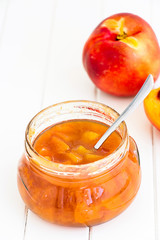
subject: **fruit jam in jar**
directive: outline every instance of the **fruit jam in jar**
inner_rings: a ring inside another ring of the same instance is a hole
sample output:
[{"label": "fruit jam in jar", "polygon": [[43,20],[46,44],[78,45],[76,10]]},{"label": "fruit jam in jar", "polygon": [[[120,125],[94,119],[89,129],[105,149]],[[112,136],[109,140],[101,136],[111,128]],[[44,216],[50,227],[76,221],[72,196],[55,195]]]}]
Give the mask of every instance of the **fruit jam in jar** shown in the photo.
[{"label": "fruit jam in jar", "polygon": [[18,168],[18,186],[21,196],[28,208],[37,214],[42,218],[50,222],[70,226],[90,226],[102,223],[111,219],[119,214],[128,207],[134,198],[140,186],[141,176],[139,157],[138,150],[135,142],[128,134],[125,122],[121,123],[115,132],[114,131],[98,150],[93,149],[95,144],[107,129],[115,120],[120,115],[109,107],[99,103],[87,101],[72,101],[57,104],[49,107],[43,110],[34,117],[27,126],[25,138],[25,153],[20,160]]}]

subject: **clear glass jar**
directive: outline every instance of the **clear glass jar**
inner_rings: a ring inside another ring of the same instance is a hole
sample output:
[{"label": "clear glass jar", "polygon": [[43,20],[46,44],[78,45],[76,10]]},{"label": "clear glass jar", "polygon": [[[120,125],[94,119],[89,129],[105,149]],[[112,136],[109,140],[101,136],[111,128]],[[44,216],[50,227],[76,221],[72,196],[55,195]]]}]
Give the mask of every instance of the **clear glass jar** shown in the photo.
[{"label": "clear glass jar", "polygon": [[33,144],[36,138],[42,131],[50,126],[64,121],[76,119],[86,119],[98,121],[107,125],[111,125],[119,115],[116,111],[105,105],[96,102],[86,101],[71,101],[54,105],[47,108],[38,113],[30,122],[27,127],[25,137],[25,152],[19,163],[18,170],[18,186],[21,196],[28,208],[37,214],[42,218],[50,222],[70,226],[90,226],[104,222],[111,219],[119,214],[130,205],[136,194],[140,186],[141,176],[140,166],[138,150],[135,141],[129,136],[125,122],[121,123],[117,130],[122,138],[121,144],[113,153],[106,157],[92,163],[77,165],[68,165],[52,162],[39,155],[34,149]]}]

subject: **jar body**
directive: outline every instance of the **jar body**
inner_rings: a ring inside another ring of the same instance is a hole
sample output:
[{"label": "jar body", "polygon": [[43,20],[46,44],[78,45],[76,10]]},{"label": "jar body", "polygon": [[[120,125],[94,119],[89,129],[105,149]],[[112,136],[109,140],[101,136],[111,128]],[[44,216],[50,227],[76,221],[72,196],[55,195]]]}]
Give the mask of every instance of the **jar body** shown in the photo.
[{"label": "jar body", "polygon": [[[83,171],[83,178],[78,178],[75,176],[66,176],[61,177],[61,174],[55,175],[42,170],[40,165],[36,165],[32,164],[32,156],[26,152],[22,157],[19,163],[18,170],[18,186],[21,196],[28,208],[45,220],[54,223],[69,226],[91,226],[105,222],[115,217],[128,207],[133,200],[139,188],[141,179],[141,175],[138,150],[136,144],[130,136],[129,138],[126,150],[127,149],[120,159],[114,165],[102,172],[94,176],[88,174]],[[114,157],[120,158],[119,154]],[[92,166],[89,171],[92,171]]]},{"label": "jar body", "polygon": [[29,209],[30,209],[44,219],[50,222],[70,226],[90,226],[102,223],[111,219],[119,214],[128,207],[134,198],[139,188],[141,179],[141,174],[139,162],[139,158],[136,145],[133,139],[130,137],[130,145],[129,152],[126,154],[124,162],[118,169],[114,169],[108,173],[93,179],[80,181],[80,182],[64,180],[60,181],[59,179],[51,177],[51,178],[40,172],[37,172],[30,164],[25,155],[21,158],[18,169],[18,187],[22,198]]}]

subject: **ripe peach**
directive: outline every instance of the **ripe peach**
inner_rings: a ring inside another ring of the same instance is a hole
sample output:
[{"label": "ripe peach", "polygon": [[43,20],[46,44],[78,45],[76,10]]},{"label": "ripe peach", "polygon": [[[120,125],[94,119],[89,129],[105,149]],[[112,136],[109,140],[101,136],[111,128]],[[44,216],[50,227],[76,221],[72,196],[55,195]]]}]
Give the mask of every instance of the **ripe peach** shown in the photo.
[{"label": "ripe peach", "polygon": [[90,36],[85,45],[83,51],[83,65],[89,76],[96,86],[105,92],[115,95],[122,96],[131,96],[136,94],[149,74],[153,75],[155,82],[160,72],[160,48],[156,37],[150,25],[140,17],[129,13],[120,13],[109,17],[102,21],[96,28]]},{"label": "ripe peach", "polygon": [[144,102],[144,107],[146,114],[148,118],[155,127],[159,130],[160,130],[160,87],[156,89],[153,89],[145,99]]}]

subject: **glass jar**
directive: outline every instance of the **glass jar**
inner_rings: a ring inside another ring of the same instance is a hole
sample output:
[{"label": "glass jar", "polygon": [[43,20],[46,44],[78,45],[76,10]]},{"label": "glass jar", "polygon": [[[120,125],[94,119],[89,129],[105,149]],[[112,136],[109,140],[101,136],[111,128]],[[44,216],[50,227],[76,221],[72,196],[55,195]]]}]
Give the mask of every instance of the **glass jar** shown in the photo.
[{"label": "glass jar", "polygon": [[19,163],[18,170],[18,186],[21,196],[28,208],[45,220],[54,223],[71,226],[90,226],[104,222],[111,219],[119,214],[130,205],[136,194],[140,186],[141,176],[140,166],[138,150],[135,142],[132,138],[128,136],[127,128],[125,122],[121,123],[117,130],[121,136],[122,140],[118,148],[112,153],[106,157],[97,161],[91,163],[78,165],[66,165],[49,161],[37,153],[34,148],[33,144],[36,138],[42,131],[50,126],[64,121],[76,119],[86,119],[98,121],[107,125],[111,125],[119,115],[116,111],[105,105],[96,102],[86,101],[71,101],[61,103],[48,107],[37,114],[30,122],[27,127],[25,137],[25,152]]}]

